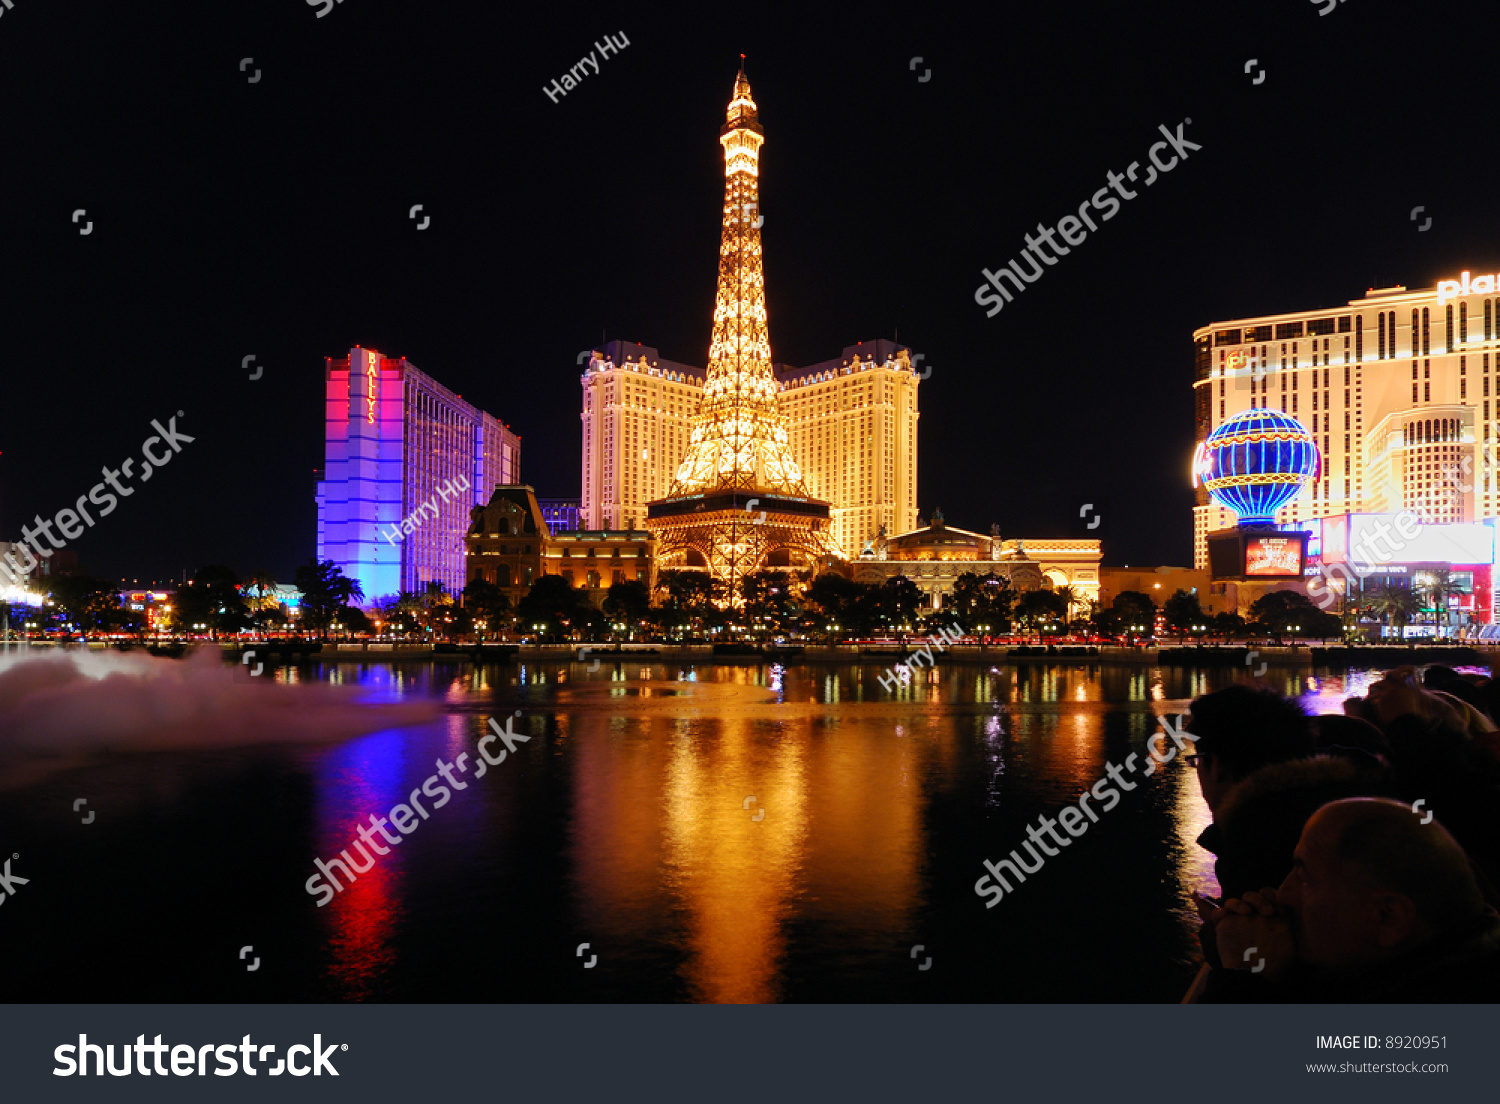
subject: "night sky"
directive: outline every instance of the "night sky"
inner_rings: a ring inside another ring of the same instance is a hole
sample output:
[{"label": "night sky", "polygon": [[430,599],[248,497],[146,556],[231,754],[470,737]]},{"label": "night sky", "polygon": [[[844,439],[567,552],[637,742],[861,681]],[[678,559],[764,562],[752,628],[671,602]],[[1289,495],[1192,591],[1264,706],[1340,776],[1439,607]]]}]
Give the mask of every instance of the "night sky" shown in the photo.
[{"label": "night sky", "polygon": [[[709,337],[724,178],[718,135],[742,51],[766,132],[760,190],[773,358],[797,366],[835,357],[853,342],[898,335],[934,369],[921,388],[919,508],[960,526],[1026,537],[1081,535],[1080,504],[1101,503],[1106,563],[1190,563],[1191,330],[1219,319],[1341,305],[1367,288],[1500,270],[1500,116],[1494,82],[1500,6],[1347,0],[1320,17],[1329,0],[1123,4],[546,6],[341,0],[321,19],[305,0],[122,3],[13,0],[0,33],[0,534],[71,505],[172,416],[196,440],[72,546],[94,574],[164,582],[212,561],[289,576],[315,549],[314,471],[323,463],[322,359],[361,344],[412,362],[522,434],[522,477],[544,497],[579,494],[579,352],[608,337],[644,342],[669,359],[704,365]],[[1055,225],[1187,117],[1186,137],[1204,147],[1146,189],[993,319],[973,299],[983,269],[1010,261],[1039,222]],[[609,33],[630,43],[555,104],[542,92]],[[420,202],[432,225],[419,232],[407,211]]]}]

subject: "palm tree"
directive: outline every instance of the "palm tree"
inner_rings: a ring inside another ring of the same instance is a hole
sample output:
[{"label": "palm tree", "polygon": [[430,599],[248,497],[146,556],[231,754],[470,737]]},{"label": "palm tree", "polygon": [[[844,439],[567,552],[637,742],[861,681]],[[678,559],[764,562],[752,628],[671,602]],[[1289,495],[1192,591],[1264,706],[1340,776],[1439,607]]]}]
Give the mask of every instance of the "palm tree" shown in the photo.
[{"label": "palm tree", "polygon": [[404,632],[410,632],[413,625],[420,626],[426,610],[424,603],[418,594],[408,591],[401,591],[391,607],[391,612],[397,620],[403,622]]},{"label": "palm tree", "polygon": [[1075,632],[1081,626],[1084,631],[1088,632],[1098,616],[1099,606],[1097,599],[1089,598],[1082,601],[1079,606],[1079,615],[1071,624]]},{"label": "palm tree", "polygon": [[1065,619],[1071,621],[1076,608],[1083,606],[1083,601],[1072,586],[1057,586],[1053,591],[1065,604]]},{"label": "palm tree", "polygon": [[1417,596],[1408,588],[1387,583],[1369,591],[1366,597],[1366,605],[1370,612],[1385,619],[1387,623],[1401,629],[1420,608],[1420,602]]},{"label": "palm tree", "polygon": [[302,594],[301,607],[309,625],[320,632],[320,639],[326,639],[326,627],[343,607],[352,604],[355,599],[363,600],[365,596],[359,580],[346,577],[340,568],[331,560],[319,561],[315,558],[296,571],[296,586]]},{"label": "palm tree", "polygon": [[474,620],[481,640],[486,630],[503,638],[513,618],[513,605],[506,591],[482,578],[470,579],[463,591],[464,606]]},{"label": "palm tree", "polygon": [[1044,643],[1044,634],[1046,625],[1057,618],[1065,615],[1066,608],[1056,592],[1044,588],[1027,592],[1021,595],[1018,605],[1018,612],[1022,621],[1038,634],[1038,643]]},{"label": "palm tree", "polygon": [[694,620],[701,619],[711,608],[718,582],[706,572],[686,569],[665,569],[658,574],[656,589],[667,596],[667,604]]},{"label": "palm tree", "polygon": [[277,611],[281,601],[277,594],[277,585],[274,575],[262,568],[253,571],[241,584],[242,590],[253,590],[255,594],[252,603],[253,617],[264,630],[267,620],[266,615]]},{"label": "palm tree", "polygon": [[279,603],[279,599],[273,596],[277,588],[277,583],[273,574],[262,568],[253,571],[242,582],[242,587],[255,590],[256,609],[262,609],[272,608]]},{"label": "palm tree", "polygon": [[1449,597],[1461,592],[1448,567],[1433,568],[1424,574],[1425,579],[1419,590],[1420,594],[1433,604],[1436,621],[1446,627],[1448,616]]}]

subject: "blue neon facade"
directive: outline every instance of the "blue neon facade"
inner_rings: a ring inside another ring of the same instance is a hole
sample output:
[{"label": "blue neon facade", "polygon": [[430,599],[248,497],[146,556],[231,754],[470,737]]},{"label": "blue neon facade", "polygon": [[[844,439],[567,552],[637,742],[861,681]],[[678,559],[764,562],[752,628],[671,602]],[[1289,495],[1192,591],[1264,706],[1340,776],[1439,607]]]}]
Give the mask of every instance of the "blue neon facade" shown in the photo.
[{"label": "blue neon facade", "polygon": [[1221,424],[1201,446],[1194,464],[1195,481],[1200,479],[1215,501],[1237,514],[1239,526],[1272,526],[1277,510],[1296,498],[1308,482],[1319,474],[1321,457],[1311,434],[1300,422],[1284,413],[1266,408],[1251,408],[1232,417]]},{"label": "blue neon facade", "polygon": [[464,583],[464,539],[473,506],[487,502],[495,485],[518,482],[520,441],[502,422],[466,402],[402,358],[386,358],[376,351],[356,346],[347,359],[327,359],[325,367],[325,472],[317,487],[319,559],[330,559],[362,586],[367,607],[404,591],[419,591],[434,580],[456,594]]}]

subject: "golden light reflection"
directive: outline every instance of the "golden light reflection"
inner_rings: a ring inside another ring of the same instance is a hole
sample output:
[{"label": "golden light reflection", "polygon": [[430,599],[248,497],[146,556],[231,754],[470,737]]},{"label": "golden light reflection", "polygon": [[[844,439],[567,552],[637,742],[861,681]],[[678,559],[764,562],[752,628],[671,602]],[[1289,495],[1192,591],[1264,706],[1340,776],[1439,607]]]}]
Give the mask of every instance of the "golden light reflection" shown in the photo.
[{"label": "golden light reflection", "polygon": [[[681,697],[642,717],[574,716],[574,888],[580,902],[580,928],[605,946],[641,946],[670,941],[690,1000],[721,1003],[767,1002],[782,999],[788,923],[812,919],[821,926],[902,930],[919,901],[924,776],[929,772],[928,740],[895,734],[896,724],[884,718],[844,723],[830,734],[801,716],[779,720],[774,696],[755,672],[738,672],[702,689],[714,695],[695,711]],[[659,804],[638,800],[641,793],[662,794]],[[670,930],[663,930],[661,916],[673,917]],[[870,741],[884,745],[873,755]]]},{"label": "golden light reflection", "polygon": [[702,738],[674,740],[665,793],[664,876],[668,887],[686,908],[684,940],[687,959],[683,968],[697,1000],[725,1003],[763,1002],[777,999],[777,965],[784,949],[781,925],[791,914],[791,901],[800,880],[807,823],[804,739],[784,743],[757,740],[754,722],[733,719],[702,733]]},{"label": "golden light reflection", "polygon": [[[1212,815],[1202,797],[1195,770],[1183,763],[1176,770],[1169,766],[1163,781],[1175,786],[1172,816],[1176,833],[1175,845],[1172,850],[1179,880],[1189,894],[1199,893],[1218,898],[1221,891],[1214,870],[1214,855],[1197,844],[1198,837],[1212,822]],[[1190,898],[1181,905],[1184,918],[1193,928],[1197,925],[1197,915]]]}]

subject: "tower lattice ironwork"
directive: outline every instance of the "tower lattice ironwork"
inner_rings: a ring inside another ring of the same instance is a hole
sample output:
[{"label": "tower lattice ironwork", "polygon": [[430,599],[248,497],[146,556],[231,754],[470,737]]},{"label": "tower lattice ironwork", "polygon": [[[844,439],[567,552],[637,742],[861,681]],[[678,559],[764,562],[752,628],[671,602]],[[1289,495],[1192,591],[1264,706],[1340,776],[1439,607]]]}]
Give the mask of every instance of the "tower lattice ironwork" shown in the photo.
[{"label": "tower lattice ironwork", "polygon": [[664,566],[693,562],[695,552],[738,602],[738,580],[761,567],[775,550],[787,550],[789,563],[812,563],[841,556],[828,534],[829,504],[809,496],[799,465],[791,458],[785,422],[778,408],[778,386],[772,371],[767,319],[758,188],[759,152],[765,136],[743,67],[739,72],[720,137],[725,157],[726,184],[714,320],[702,405],[691,426],[688,451],[665,498],[649,504],[647,526],[658,537],[657,560]]}]

